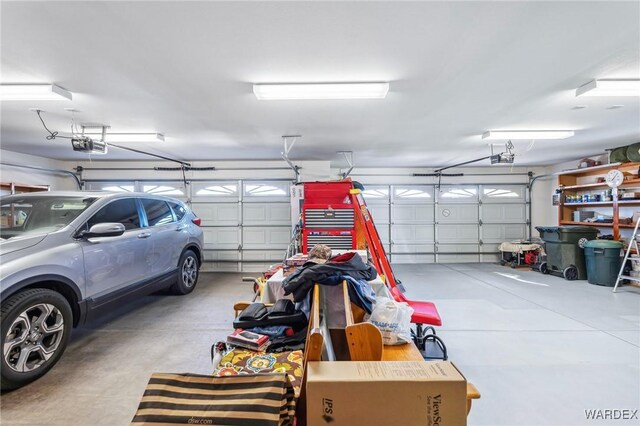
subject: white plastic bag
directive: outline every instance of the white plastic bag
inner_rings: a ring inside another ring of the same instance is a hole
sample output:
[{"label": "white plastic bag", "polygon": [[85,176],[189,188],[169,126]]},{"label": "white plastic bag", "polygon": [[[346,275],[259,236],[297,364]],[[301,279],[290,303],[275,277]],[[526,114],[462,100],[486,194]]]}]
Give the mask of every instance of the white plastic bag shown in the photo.
[{"label": "white plastic bag", "polygon": [[373,307],[373,311],[367,321],[371,322],[381,330],[384,345],[397,345],[412,342],[411,331],[411,317],[414,311],[408,304],[399,302],[386,297],[378,297]]}]

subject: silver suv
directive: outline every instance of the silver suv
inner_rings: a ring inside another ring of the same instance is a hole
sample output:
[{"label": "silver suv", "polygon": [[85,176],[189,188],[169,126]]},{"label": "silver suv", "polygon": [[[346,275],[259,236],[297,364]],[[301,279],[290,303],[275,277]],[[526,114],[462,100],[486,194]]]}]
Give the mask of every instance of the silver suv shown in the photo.
[{"label": "silver suv", "polygon": [[181,201],[166,197],[134,193],[78,192],[41,192],[8,196],[0,198],[0,260],[1,334],[0,389],[5,390],[20,387],[44,375],[60,358],[68,342],[72,326],[78,326],[126,301],[168,287],[172,293],[182,295],[190,293],[196,285],[202,259],[203,233],[199,227],[200,219]]}]

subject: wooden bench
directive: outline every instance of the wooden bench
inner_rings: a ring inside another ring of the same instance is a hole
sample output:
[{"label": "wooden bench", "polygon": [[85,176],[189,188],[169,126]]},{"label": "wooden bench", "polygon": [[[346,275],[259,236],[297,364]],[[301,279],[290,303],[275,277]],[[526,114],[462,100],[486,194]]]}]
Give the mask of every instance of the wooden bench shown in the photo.
[{"label": "wooden bench", "polygon": [[[349,346],[349,351],[352,361],[424,361],[422,355],[413,342],[401,345],[385,346],[383,343],[382,335],[379,329],[374,325],[363,321],[365,312],[357,306],[351,303],[348,293],[348,289],[346,281],[343,284],[343,296],[344,300],[346,325],[345,329],[346,339]],[[479,399],[481,395],[475,386],[471,383],[467,381],[467,414],[471,409],[473,399]]]},{"label": "wooden bench", "polygon": [[[363,320],[365,312],[357,306],[351,303],[348,294],[347,282],[343,282],[342,286],[346,325],[344,331],[345,342],[348,347],[348,358],[353,361],[425,361],[417,347],[412,342],[403,345],[389,346],[383,345],[382,334],[376,326]],[[307,334],[307,338],[304,353],[304,369],[301,394],[297,404],[298,424],[302,425],[306,424],[306,366],[308,362],[322,361],[325,339],[321,326],[320,307],[320,287],[317,283],[313,289]],[[472,400],[480,398],[480,394],[472,383],[467,382],[467,414],[471,410]],[[252,303],[250,302],[239,302],[234,305],[235,316]]]}]

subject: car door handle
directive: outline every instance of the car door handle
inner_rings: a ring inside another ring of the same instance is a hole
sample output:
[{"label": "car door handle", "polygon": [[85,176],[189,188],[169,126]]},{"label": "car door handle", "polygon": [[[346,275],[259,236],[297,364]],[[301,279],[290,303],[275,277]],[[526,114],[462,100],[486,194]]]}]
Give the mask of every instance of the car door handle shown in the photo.
[{"label": "car door handle", "polygon": [[177,232],[178,230],[178,232],[183,230],[187,228],[189,226],[187,225],[181,225],[177,227],[176,230]]},{"label": "car door handle", "polygon": [[143,238],[147,238],[151,236],[151,233],[145,232],[138,234],[137,237],[142,239]]}]

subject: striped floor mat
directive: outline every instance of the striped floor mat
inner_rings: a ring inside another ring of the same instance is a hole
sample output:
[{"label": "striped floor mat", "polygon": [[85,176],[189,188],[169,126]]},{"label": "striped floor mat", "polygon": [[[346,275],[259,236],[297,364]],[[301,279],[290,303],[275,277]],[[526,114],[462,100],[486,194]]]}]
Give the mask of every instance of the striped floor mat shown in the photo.
[{"label": "striped floor mat", "polygon": [[166,374],[158,373],[152,375],[136,413],[131,424],[135,426],[168,424],[253,426],[258,425],[280,425],[284,426],[293,424],[295,409],[294,390],[286,373],[261,374],[218,377],[190,374]]}]

